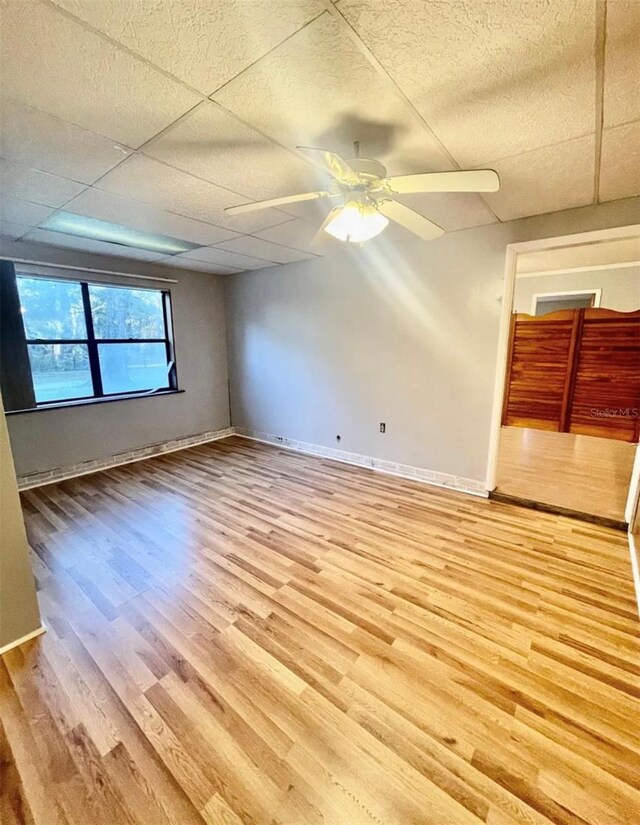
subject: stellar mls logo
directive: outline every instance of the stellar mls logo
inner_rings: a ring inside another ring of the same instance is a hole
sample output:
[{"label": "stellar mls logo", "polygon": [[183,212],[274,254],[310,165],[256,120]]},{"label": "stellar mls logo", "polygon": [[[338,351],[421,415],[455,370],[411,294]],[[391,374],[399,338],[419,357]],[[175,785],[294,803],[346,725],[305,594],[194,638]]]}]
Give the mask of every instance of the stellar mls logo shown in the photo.
[{"label": "stellar mls logo", "polygon": [[592,417],[605,418],[625,418],[634,419],[640,417],[640,409],[636,407],[632,408],[591,408],[590,412]]}]

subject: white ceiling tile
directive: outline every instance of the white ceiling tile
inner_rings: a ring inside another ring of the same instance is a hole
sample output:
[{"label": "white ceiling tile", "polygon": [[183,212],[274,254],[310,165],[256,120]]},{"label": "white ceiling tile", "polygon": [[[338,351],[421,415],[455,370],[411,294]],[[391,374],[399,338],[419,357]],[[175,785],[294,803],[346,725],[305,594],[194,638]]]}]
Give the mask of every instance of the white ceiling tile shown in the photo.
[{"label": "white ceiling tile", "polygon": [[314,256],[313,254],[270,242],[264,239],[250,236],[242,236],[235,239],[218,244],[216,248],[254,257],[281,264],[304,260]]},{"label": "white ceiling tile", "polygon": [[315,168],[295,154],[279,147],[213,103],[205,101],[169,130],[145,147],[144,153],[225,187],[238,191],[251,199],[264,199],[313,190],[318,182]]},{"label": "white ceiling tile", "polygon": [[209,94],[261,57],[324,10],[324,3],[319,0],[279,0],[272,2],[245,0],[216,0],[210,3],[198,0],[86,0],[54,0],[57,4],[204,93]]},{"label": "white ceiling tile", "polygon": [[640,195],[640,120],[633,123],[603,130],[600,186],[600,199],[604,201]]},{"label": "white ceiling tile", "polygon": [[200,97],[144,62],[134,57],[72,19],[51,5],[33,0],[7,0],[2,9],[2,47],[0,57],[1,91],[5,96],[54,115],[84,128],[134,147],[139,146],[197,103]]},{"label": "white ceiling tile", "polygon": [[108,171],[129,154],[130,150],[106,138],[73,125],[50,115],[3,98],[1,102],[0,117],[2,128],[0,135],[0,155],[10,160],[78,181],[90,183]]},{"label": "white ceiling tile", "polygon": [[276,264],[272,261],[262,260],[246,256],[229,251],[223,250],[217,247],[204,247],[176,256],[176,262],[182,259],[186,260],[190,259],[207,263],[218,264],[221,266],[234,268],[240,271],[270,267]]},{"label": "white ceiling tile", "polygon": [[192,259],[184,259],[179,256],[170,256],[157,261],[156,263],[174,268],[178,268],[200,272],[223,275],[232,274],[242,271],[241,269],[224,266],[217,264],[200,261]]},{"label": "white ceiling tile", "polygon": [[445,2],[358,0],[341,0],[340,10],[461,165],[476,166],[491,158],[501,158],[587,134],[594,129],[595,66],[594,59],[595,18],[592,0],[554,0]]},{"label": "white ceiling tile", "polygon": [[341,243],[325,232],[320,238],[318,243],[314,244],[312,242],[322,221],[322,216],[318,216],[310,221],[296,218],[279,225],[255,233],[257,237],[280,244],[321,256],[330,251],[335,251],[340,247]]},{"label": "white ceiling tile", "polygon": [[131,259],[150,261],[155,261],[163,257],[163,254],[112,243],[94,240],[43,229],[35,228],[29,232],[25,240],[98,254],[102,254]]},{"label": "white ceiling tile", "polygon": [[265,134],[292,148],[298,144],[324,146],[352,158],[354,141],[360,141],[361,156],[377,158],[386,164],[390,174],[427,170],[445,170],[451,168],[450,162],[415,115],[411,114],[399,95],[384,82],[351,40],[329,15],[323,15],[214,94],[214,99]]},{"label": "white ceiling tile", "polygon": [[640,119],[640,3],[636,0],[616,0],[607,4],[606,21],[606,40],[604,82],[604,127],[613,126]]},{"label": "white ceiling tile", "polygon": [[501,189],[498,193],[486,195],[486,200],[501,220],[507,220],[581,206],[593,202],[594,164],[594,139],[592,135],[553,146],[535,150],[516,157],[491,163],[491,167],[497,171],[501,179]]},{"label": "white ceiling tile", "polygon": [[245,198],[213,184],[142,155],[134,155],[98,182],[97,187],[127,197],[152,204],[157,207],[165,209],[238,232],[251,232],[287,220],[289,216],[276,210],[269,209],[245,215],[229,216],[224,213],[225,207],[248,202]]},{"label": "white ceiling tile", "polygon": [[161,234],[203,245],[207,245],[230,239],[237,236],[235,232],[200,221],[167,212],[147,204],[131,200],[100,189],[90,188],[64,206],[66,211],[126,226],[143,231]]},{"label": "white ceiling tile", "polygon": [[0,159],[0,189],[3,195],[17,197],[29,201],[53,207],[59,207],[84,190],[85,185],[55,175]]},{"label": "white ceiling tile", "polygon": [[54,211],[54,209],[31,202],[16,198],[5,196],[3,193],[0,197],[0,219],[5,222],[20,224],[33,227],[37,225]]},{"label": "white ceiling tile", "polygon": [[[0,238],[12,240],[16,240],[28,232],[33,227],[26,225],[13,223],[6,221],[0,221]],[[1,253],[1,246],[0,251]]]}]

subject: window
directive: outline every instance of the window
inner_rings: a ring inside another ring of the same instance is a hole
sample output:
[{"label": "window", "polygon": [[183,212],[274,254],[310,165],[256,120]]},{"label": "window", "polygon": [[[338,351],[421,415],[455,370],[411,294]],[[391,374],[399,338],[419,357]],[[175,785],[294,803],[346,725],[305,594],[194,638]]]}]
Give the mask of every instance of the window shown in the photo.
[{"label": "window", "polygon": [[18,273],[16,278],[36,404],[44,405],[66,401],[158,392],[178,389],[171,334],[170,292],[164,290],[135,288],[32,276]]},{"label": "window", "polygon": [[533,294],[531,315],[539,316],[560,310],[567,310],[583,308],[600,307],[602,289],[593,289],[591,290],[562,292],[538,294]]}]

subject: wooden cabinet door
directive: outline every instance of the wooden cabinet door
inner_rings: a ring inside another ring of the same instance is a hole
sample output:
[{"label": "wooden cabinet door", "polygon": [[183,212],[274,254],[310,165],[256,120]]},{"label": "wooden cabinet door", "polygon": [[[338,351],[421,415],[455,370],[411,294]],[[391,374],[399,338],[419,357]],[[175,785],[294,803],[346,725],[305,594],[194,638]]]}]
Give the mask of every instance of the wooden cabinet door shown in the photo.
[{"label": "wooden cabinet door", "polygon": [[522,314],[513,314],[502,424],[556,431],[560,430],[567,385],[570,378],[569,367],[574,319],[574,310],[561,310],[538,317]]},{"label": "wooden cabinet door", "polygon": [[573,388],[568,428],[570,432],[617,439],[632,442],[637,441],[640,406],[640,311],[625,313],[604,309],[586,309],[584,315]]}]

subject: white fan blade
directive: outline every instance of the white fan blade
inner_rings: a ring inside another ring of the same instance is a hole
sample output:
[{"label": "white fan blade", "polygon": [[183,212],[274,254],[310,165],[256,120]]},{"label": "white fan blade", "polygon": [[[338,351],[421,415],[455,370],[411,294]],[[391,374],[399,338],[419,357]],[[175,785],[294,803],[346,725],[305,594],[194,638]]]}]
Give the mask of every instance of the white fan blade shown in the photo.
[{"label": "white fan blade", "polygon": [[348,184],[357,184],[361,182],[359,175],[351,168],[347,162],[334,152],[322,148],[305,146],[296,146],[298,150],[302,151],[340,182]]},{"label": "white fan blade", "polygon": [[279,206],[291,203],[330,197],[331,193],[324,191],[317,191],[300,194],[281,197],[229,207],[224,209],[225,213],[232,215],[258,210],[266,208]]},{"label": "white fan blade", "polygon": [[377,207],[380,212],[388,218],[404,227],[424,240],[432,240],[444,234],[444,230],[440,227],[417,212],[397,201],[391,200],[382,200],[377,202]]},{"label": "white fan blade", "polygon": [[329,237],[325,232],[325,228],[330,222],[344,207],[342,204],[332,209],[325,218],[318,229],[311,242],[311,246],[316,246]]},{"label": "white fan blade", "polygon": [[498,191],[500,183],[498,174],[492,170],[470,170],[464,171],[439,172],[397,176],[385,179],[392,192],[398,194],[404,194],[430,192],[493,192]]}]

